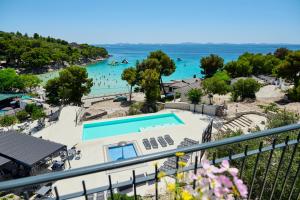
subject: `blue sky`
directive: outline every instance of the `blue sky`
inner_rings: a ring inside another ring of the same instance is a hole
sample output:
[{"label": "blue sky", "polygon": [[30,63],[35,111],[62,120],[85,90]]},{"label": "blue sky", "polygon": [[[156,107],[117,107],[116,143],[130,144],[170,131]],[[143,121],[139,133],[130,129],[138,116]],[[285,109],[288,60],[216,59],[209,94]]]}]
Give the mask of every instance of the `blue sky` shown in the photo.
[{"label": "blue sky", "polygon": [[212,43],[293,43],[300,44],[300,0],[105,0],[0,0],[0,31],[18,31],[30,34],[36,32],[45,36],[49,35],[71,41],[96,44],[111,43],[179,43],[183,42]]}]

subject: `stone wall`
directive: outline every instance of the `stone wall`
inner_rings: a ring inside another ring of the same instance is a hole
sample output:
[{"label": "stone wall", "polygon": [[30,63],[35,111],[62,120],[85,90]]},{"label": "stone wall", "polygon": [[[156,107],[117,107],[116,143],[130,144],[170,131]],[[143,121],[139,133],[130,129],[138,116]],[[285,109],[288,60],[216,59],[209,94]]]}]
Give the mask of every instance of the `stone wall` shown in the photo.
[{"label": "stone wall", "polygon": [[218,105],[210,105],[202,104],[198,104],[195,106],[194,104],[184,103],[167,102],[166,104],[165,102],[165,108],[168,109],[176,109],[192,111],[193,112],[195,108],[195,112],[200,113],[206,114],[209,115],[216,116],[218,109],[219,109],[222,107]]}]

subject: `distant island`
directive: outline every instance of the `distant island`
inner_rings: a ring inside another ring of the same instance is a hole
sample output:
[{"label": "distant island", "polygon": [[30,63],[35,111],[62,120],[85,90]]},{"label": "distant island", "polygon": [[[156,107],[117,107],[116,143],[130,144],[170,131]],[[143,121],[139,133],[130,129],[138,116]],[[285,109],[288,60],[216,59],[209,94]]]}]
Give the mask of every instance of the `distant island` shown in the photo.
[{"label": "distant island", "polygon": [[31,37],[26,34],[23,34],[19,32],[11,33],[0,31],[0,66],[13,68],[20,73],[31,73],[38,74],[60,69],[72,65],[83,65],[100,61],[108,58],[108,53],[106,49],[102,47],[98,47],[85,44],[70,43],[64,40],[50,37],[44,37],[36,33]]}]

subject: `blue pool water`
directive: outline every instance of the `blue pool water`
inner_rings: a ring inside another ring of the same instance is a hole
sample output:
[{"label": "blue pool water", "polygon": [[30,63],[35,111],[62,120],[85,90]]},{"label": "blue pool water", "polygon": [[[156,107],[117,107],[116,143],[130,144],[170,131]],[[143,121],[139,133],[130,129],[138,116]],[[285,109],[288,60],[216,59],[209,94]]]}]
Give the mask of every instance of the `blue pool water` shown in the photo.
[{"label": "blue pool water", "polygon": [[124,146],[120,146],[110,147],[108,149],[108,153],[110,157],[110,161],[114,161],[126,159],[137,157],[137,154],[135,148],[133,144],[128,144]]},{"label": "blue pool water", "polygon": [[132,118],[122,119],[109,121],[93,123],[83,125],[83,132],[82,139],[83,141],[107,137],[139,132],[143,129],[151,128],[159,126],[167,126],[184,124],[182,120],[177,116],[173,113],[168,113],[164,114],[159,114]]}]

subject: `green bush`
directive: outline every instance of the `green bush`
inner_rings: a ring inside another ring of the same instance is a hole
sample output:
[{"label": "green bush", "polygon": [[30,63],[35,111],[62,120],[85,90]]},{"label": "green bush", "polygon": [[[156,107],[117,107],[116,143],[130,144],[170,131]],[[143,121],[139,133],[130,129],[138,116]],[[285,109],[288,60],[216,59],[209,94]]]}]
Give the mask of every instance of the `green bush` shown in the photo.
[{"label": "green bush", "polygon": [[26,121],[24,120],[28,119],[29,114],[24,110],[17,112],[16,115],[17,119],[21,122]]},{"label": "green bush", "polygon": [[0,121],[0,125],[4,127],[10,126],[14,124],[18,121],[16,117],[14,116],[5,116],[1,118]]},{"label": "green bush", "polygon": [[30,117],[34,120],[36,120],[42,118],[46,116],[43,110],[44,109],[40,107],[35,104],[27,104],[25,108],[25,110],[28,114],[29,112]]},{"label": "green bush", "polygon": [[[121,194],[115,193],[117,194],[113,194],[114,200],[134,200],[135,199],[134,196],[128,196],[125,194]],[[141,197],[139,196],[137,196],[137,199],[141,199]],[[109,196],[108,200],[112,200],[111,196],[110,198]]]},{"label": "green bush", "polygon": [[255,99],[256,98],[255,93],[258,92],[261,86],[257,81],[252,78],[248,78],[244,79],[240,79],[235,83],[232,86],[232,97],[233,101],[237,101],[240,96],[240,99],[243,100],[247,98]]},{"label": "green bush", "polygon": [[46,116],[42,108],[36,108],[36,110],[35,108],[31,114],[31,118],[34,120],[41,119],[39,118],[44,118]]},{"label": "green bush", "polygon": [[288,90],[287,95],[289,100],[293,101],[300,102],[300,83],[298,86]]},{"label": "green bush", "polygon": [[129,115],[133,115],[142,114],[142,111],[141,110],[143,106],[143,103],[139,102],[137,103],[135,103],[130,106],[129,111]]}]

